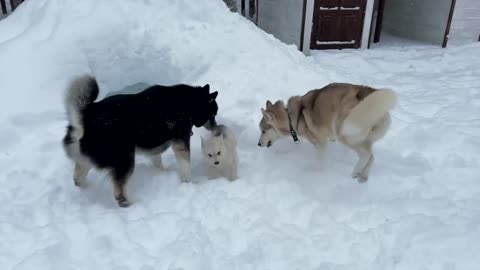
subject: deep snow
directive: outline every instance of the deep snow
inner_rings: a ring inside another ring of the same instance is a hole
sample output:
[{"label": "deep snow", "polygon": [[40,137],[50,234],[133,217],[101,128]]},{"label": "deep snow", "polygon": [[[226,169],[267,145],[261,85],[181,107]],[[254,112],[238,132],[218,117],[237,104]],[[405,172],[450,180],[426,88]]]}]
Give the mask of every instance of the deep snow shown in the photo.
[{"label": "deep snow", "polygon": [[[473,270],[480,266],[480,176],[478,156],[480,149],[480,44],[443,49],[418,44],[388,43],[367,51],[323,51],[306,58],[292,46],[287,46],[258,29],[249,21],[229,12],[221,0],[110,1],[106,0],[27,0],[15,13],[0,22],[0,265],[5,269],[252,269],[293,270],[412,269]],[[73,186],[71,162],[66,159],[60,144],[66,122],[61,100],[66,83],[71,77],[86,72],[94,74],[99,78],[102,96],[137,82],[169,84],[177,83],[208,84],[220,92],[218,121],[232,126],[239,141],[240,179],[232,183],[225,180],[207,180],[200,150],[200,129],[194,130],[192,164],[195,183],[185,185],[178,180],[173,154],[169,151],[164,159],[170,171],[160,172],[141,156],[128,188],[133,205],[127,209],[119,209],[112,197],[111,185],[103,172],[93,171],[89,174],[89,185],[84,191]],[[356,160],[353,153],[338,144],[329,147],[327,165],[321,168],[318,154],[304,141],[296,146],[288,138],[268,150],[258,148],[260,109],[267,99],[286,98],[335,81],[346,81],[396,89],[400,102],[393,112],[393,125],[386,137],[375,146],[376,160],[368,184],[359,184],[348,176]]]}]

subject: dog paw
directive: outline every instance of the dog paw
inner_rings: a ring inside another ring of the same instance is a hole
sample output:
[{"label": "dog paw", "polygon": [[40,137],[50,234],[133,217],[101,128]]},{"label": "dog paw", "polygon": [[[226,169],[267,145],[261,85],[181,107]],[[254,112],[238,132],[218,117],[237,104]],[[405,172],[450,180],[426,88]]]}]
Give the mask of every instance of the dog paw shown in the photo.
[{"label": "dog paw", "polygon": [[80,188],[85,188],[87,186],[85,182],[85,181],[78,180],[74,178],[73,181],[74,179],[74,185]]},{"label": "dog paw", "polygon": [[352,177],[355,179],[360,183],[364,183],[368,181],[368,176],[366,176],[361,173],[352,173]]},{"label": "dog paw", "polygon": [[191,183],[192,181],[191,177],[187,177],[183,176],[181,178],[181,182],[184,183]]},{"label": "dog paw", "polygon": [[126,208],[130,206],[132,204],[124,197],[118,197],[120,198],[116,198],[118,206],[124,208]]},{"label": "dog paw", "polygon": [[208,179],[211,180],[217,179],[221,177],[221,174],[217,173],[219,172],[213,171],[215,172],[210,172],[208,175]]},{"label": "dog paw", "polygon": [[173,166],[155,166],[159,171],[164,172],[171,172],[176,170],[177,169]]},{"label": "dog paw", "polygon": [[359,183],[364,183],[368,181],[368,177],[364,176],[358,176],[360,177],[356,178]]},{"label": "dog paw", "polygon": [[167,172],[172,172],[176,170],[177,169],[173,166],[166,166],[164,167],[160,170]]},{"label": "dog paw", "polygon": [[164,171],[167,169],[162,165],[164,164],[159,163],[161,164],[155,163],[154,162],[154,166],[158,169],[162,171]]},{"label": "dog paw", "polygon": [[182,182],[191,182],[192,177],[191,173],[189,169],[185,169],[181,168],[180,169],[178,173],[179,177]]},{"label": "dog paw", "polygon": [[234,175],[235,176],[231,176],[227,178],[230,182],[232,182],[238,179],[238,176]]}]

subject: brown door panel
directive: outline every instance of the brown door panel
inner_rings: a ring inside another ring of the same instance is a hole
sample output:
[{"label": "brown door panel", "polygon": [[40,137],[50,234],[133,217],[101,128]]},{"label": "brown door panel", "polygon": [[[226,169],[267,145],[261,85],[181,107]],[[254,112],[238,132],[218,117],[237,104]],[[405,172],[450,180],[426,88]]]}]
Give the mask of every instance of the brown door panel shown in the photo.
[{"label": "brown door panel", "polygon": [[340,36],[342,41],[350,41],[355,40],[359,37],[358,33],[359,27],[359,20],[358,16],[354,15],[344,15],[346,16],[342,16],[342,22],[341,27],[342,31],[340,32]]},{"label": "brown door panel", "polygon": [[340,48],[356,48],[360,47],[363,27],[366,0],[315,0],[311,43],[311,49]]},{"label": "brown door panel", "polygon": [[340,17],[335,13],[333,13],[326,15],[322,16],[319,22],[317,37],[316,41],[337,41],[339,38],[338,34],[340,30],[342,27],[342,21]]},{"label": "brown door panel", "polygon": [[346,8],[356,8],[356,7],[360,8],[361,6],[361,0],[342,0],[339,2],[341,2],[340,6]]},{"label": "brown door panel", "polygon": [[339,7],[340,5],[340,0],[322,0],[318,1],[318,6],[322,8],[332,8]]}]

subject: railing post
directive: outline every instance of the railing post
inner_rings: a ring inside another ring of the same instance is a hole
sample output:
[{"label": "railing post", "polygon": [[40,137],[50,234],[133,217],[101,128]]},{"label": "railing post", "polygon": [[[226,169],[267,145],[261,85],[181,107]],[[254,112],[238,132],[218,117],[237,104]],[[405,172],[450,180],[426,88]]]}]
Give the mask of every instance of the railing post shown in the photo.
[{"label": "railing post", "polygon": [[5,0],[0,0],[1,7],[2,13],[3,14],[7,14],[7,11],[6,4]]},{"label": "railing post", "polygon": [[13,12],[24,0],[10,0],[11,6],[11,11]]}]

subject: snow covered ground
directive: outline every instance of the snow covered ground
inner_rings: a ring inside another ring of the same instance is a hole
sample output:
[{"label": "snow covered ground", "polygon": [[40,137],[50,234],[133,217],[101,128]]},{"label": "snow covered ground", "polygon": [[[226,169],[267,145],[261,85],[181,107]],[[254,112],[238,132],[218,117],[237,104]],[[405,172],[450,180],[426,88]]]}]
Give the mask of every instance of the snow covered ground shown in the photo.
[{"label": "snow covered ground", "polygon": [[[308,57],[267,35],[246,20],[229,12],[221,0],[127,1],[88,0],[27,0],[15,13],[0,22],[0,262],[1,269],[171,269],[352,270],[418,269],[461,270],[478,269],[480,240],[480,43],[445,49],[401,42],[388,42],[368,51],[323,51]],[[194,130],[192,162],[195,184],[181,184],[176,174],[173,154],[169,151],[165,158],[169,171],[159,172],[146,159],[140,158],[128,189],[133,205],[127,209],[118,208],[112,197],[111,185],[103,172],[93,171],[89,174],[89,185],[84,191],[73,186],[71,162],[66,159],[60,144],[67,123],[61,102],[66,83],[71,77],[86,72],[94,74],[99,78],[102,96],[137,82],[168,84],[178,83],[205,84],[220,92],[218,121],[230,125],[238,135],[241,179],[231,183],[223,179],[207,181],[200,151],[200,129]],[[376,160],[368,184],[359,184],[348,176],[356,159],[352,152],[339,145],[329,146],[327,166],[321,170],[317,153],[305,141],[296,146],[288,138],[268,150],[258,148],[260,109],[267,99],[286,98],[334,81],[345,81],[395,89],[399,95],[399,104],[393,112],[393,125],[386,137],[376,145]]]}]

